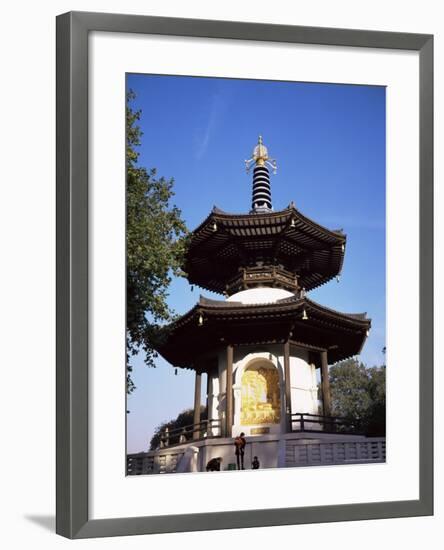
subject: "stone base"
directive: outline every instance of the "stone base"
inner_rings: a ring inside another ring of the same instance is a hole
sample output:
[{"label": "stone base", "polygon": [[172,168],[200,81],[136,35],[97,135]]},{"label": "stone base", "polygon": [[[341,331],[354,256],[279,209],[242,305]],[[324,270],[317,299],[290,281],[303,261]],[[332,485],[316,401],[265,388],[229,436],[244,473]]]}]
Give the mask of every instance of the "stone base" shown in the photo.
[{"label": "stone base", "polygon": [[[362,436],[342,434],[303,433],[271,434],[248,437],[244,455],[244,466],[246,470],[252,469],[253,458],[257,455],[261,468],[272,468],[359,463],[385,462],[385,438],[369,438]],[[188,443],[137,455],[144,465],[143,471],[128,471],[130,475],[134,473],[158,473],[205,472],[209,461],[214,458],[221,458],[221,471],[237,470],[235,450],[233,438],[212,438]]]}]

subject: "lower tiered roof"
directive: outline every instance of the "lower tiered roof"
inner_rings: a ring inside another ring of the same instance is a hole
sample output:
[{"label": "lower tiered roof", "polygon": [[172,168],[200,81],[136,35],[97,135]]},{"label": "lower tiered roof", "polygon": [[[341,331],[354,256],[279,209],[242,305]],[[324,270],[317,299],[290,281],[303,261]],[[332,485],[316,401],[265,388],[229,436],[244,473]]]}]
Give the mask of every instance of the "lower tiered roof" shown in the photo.
[{"label": "lower tiered roof", "polygon": [[329,364],[359,354],[370,329],[371,321],[365,313],[359,314],[342,313],[325,307],[305,297],[293,297],[282,299],[272,303],[246,304],[239,302],[220,300],[212,300],[201,296],[198,303],[189,311],[171,324],[161,329],[157,351],[174,366],[189,368],[195,368],[196,357],[213,352],[227,345],[255,345],[277,343],[289,341],[316,350],[327,350]]}]

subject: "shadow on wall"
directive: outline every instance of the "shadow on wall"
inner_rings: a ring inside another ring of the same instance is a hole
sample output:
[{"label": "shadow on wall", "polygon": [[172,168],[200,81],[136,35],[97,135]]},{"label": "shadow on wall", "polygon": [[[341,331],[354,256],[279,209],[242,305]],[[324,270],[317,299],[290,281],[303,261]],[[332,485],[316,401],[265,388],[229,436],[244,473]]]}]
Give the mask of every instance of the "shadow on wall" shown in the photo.
[{"label": "shadow on wall", "polygon": [[46,530],[53,532],[55,532],[55,515],[25,515],[23,518],[33,523],[38,525]]}]

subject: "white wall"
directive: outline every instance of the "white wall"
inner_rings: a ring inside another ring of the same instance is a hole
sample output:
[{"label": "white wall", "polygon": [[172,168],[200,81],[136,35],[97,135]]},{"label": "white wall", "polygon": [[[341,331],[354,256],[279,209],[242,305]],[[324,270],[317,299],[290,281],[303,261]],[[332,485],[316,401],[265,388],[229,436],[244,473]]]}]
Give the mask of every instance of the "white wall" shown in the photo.
[{"label": "white wall", "polygon": [[[1,540],[5,548],[23,548],[46,549],[72,547],[72,543],[53,534],[55,406],[54,395],[54,269],[55,234],[54,229],[54,111],[55,15],[72,9],[221,19],[431,33],[436,33],[436,151],[443,151],[444,45],[444,20],[440,0],[407,1],[393,0],[389,2],[337,0],[316,0],[297,2],[255,0],[214,2],[202,0],[151,0],[147,2],[132,0],[66,0],[35,2],[17,0],[2,4],[2,81],[0,101],[2,140],[0,233],[2,237],[1,304],[2,319],[1,338],[2,391],[1,408],[2,427],[1,478],[2,525]],[[442,489],[443,455],[442,427],[444,423],[442,399],[436,401],[437,504],[435,517],[285,527],[108,539],[75,542],[76,548],[145,548],[147,544],[167,546],[180,544],[183,548],[207,547],[216,550],[236,545],[258,550],[286,545],[311,546],[315,538],[317,546],[343,550],[383,548],[392,545],[407,550],[423,547],[425,532],[431,546],[438,548],[444,535],[443,522],[444,493]],[[437,281],[443,279],[443,215],[437,219]],[[437,336],[442,334],[443,294],[441,285],[436,292]],[[442,155],[436,155],[436,182],[444,181]],[[436,189],[437,212],[444,211],[443,188],[442,184]],[[436,368],[437,396],[444,390],[442,369]],[[437,365],[442,364],[443,338],[437,338]]]},{"label": "white wall", "polygon": [[316,367],[308,362],[308,352],[304,350],[292,350],[292,355],[290,359],[291,402],[291,407],[292,413],[303,413],[318,414]]},{"label": "white wall", "polygon": [[241,302],[244,304],[269,303],[294,296],[294,294],[286,290],[277,288],[265,287],[261,287],[257,288],[253,288],[241,291],[234,294],[227,298],[227,302]]},{"label": "white wall", "polygon": [[[279,436],[266,435],[268,436],[247,438],[247,443],[245,448],[244,463],[244,468],[251,471],[251,464],[254,456],[258,456],[260,461],[261,468],[277,468],[277,461],[279,440]],[[202,455],[199,459],[203,468],[212,458],[222,457],[222,470],[227,469],[229,464],[236,464],[235,448],[231,439],[219,441],[217,439],[208,444],[199,446],[201,450]]]}]

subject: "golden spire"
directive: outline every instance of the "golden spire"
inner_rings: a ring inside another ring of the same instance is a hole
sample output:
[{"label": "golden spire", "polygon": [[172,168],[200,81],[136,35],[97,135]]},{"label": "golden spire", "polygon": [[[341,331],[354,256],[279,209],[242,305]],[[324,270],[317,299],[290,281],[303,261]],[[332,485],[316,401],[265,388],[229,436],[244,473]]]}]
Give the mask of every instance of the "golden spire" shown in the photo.
[{"label": "golden spire", "polygon": [[258,142],[253,151],[253,157],[245,161],[246,167],[248,173],[253,162],[255,166],[265,166],[266,164],[270,165],[275,174],[277,170],[277,164],[275,159],[271,159],[268,155],[268,149],[263,143],[262,135],[259,135]]}]

